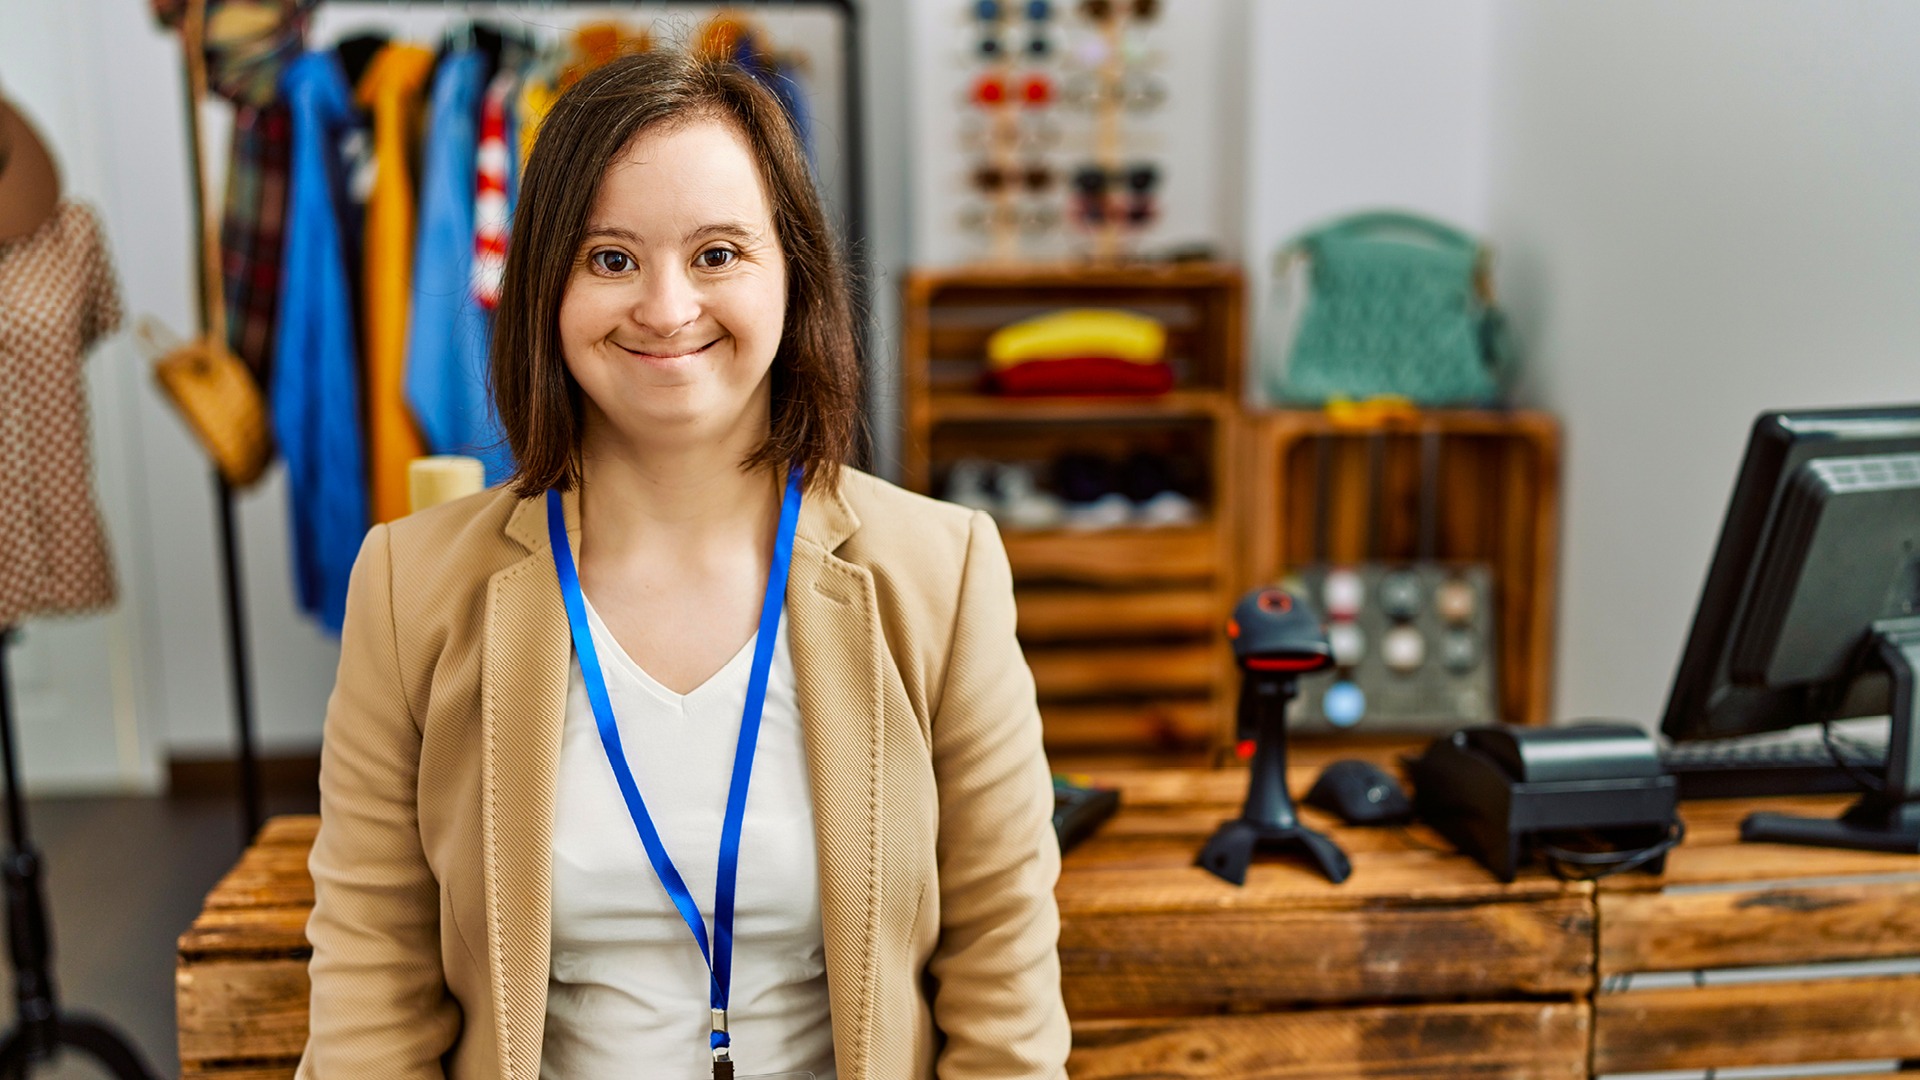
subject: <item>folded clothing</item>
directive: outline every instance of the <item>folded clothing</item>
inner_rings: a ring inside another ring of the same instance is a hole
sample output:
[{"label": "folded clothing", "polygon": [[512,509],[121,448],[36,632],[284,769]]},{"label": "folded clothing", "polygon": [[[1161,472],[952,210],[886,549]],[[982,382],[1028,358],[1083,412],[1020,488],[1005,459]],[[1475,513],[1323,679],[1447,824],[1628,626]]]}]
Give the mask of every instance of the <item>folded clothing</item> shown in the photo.
[{"label": "folded clothing", "polygon": [[1145,363],[1102,356],[1083,356],[1028,361],[990,371],[986,379],[988,389],[1003,395],[1018,396],[1060,395],[1111,396],[1156,395],[1170,391],[1174,384],[1174,370],[1164,362]]},{"label": "folded clothing", "polygon": [[1064,309],[1004,326],[993,332],[987,343],[988,368],[997,369],[1032,360],[1096,356],[1142,363],[1157,363],[1165,359],[1166,331],[1160,321],[1120,309]]}]

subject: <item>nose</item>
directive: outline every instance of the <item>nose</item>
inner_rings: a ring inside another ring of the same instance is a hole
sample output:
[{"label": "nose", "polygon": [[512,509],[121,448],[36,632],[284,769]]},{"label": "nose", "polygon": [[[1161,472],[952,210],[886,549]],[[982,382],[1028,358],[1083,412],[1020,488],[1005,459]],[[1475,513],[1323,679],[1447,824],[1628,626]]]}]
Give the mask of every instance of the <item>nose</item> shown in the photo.
[{"label": "nose", "polygon": [[698,286],[684,274],[668,271],[638,276],[631,316],[639,327],[653,338],[664,341],[672,338],[683,328],[698,317],[701,302]]}]

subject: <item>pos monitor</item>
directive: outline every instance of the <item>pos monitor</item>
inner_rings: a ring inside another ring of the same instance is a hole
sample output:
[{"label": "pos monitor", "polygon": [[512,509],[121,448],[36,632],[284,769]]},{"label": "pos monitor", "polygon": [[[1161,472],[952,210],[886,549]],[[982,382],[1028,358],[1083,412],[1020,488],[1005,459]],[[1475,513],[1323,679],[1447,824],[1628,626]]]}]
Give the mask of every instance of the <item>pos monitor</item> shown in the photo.
[{"label": "pos monitor", "polygon": [[1727,737],[1847,718],[1891,714],[1886,773],[1880,790],[1870,790],[1836,821],[1756,812],[1742,826],[1743,839],[1920,853],[1920,701],[1916,701],[1916,670],[1920,670],[1920,405],[1766,413],[1755,422],[1661,727],[1674,740]]}]

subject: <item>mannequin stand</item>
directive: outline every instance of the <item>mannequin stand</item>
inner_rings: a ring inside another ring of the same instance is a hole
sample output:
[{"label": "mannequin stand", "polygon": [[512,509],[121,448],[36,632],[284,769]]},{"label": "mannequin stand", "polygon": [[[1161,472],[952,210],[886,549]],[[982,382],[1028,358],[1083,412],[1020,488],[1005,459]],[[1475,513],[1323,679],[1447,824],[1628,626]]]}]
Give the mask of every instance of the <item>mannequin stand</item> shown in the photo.
[{"label": "mannequin stand", "polygon": [[16,631],[0,627],[0,768],[4,769],[10,843],[4,866],[9,951],[14,971],[18,1023],[0,1039],[0,1080],[24,1080],[36,1064],[52,1061],[64,1046],[89,1054],[115,1076],[124,1080],[157,1080],[130,1042],[106,1023],[78,1014],[63,1014],[58,1006],[51,970],[51,941],[39,856],[31,844],[15,766],[12,706],[5,652]]}]

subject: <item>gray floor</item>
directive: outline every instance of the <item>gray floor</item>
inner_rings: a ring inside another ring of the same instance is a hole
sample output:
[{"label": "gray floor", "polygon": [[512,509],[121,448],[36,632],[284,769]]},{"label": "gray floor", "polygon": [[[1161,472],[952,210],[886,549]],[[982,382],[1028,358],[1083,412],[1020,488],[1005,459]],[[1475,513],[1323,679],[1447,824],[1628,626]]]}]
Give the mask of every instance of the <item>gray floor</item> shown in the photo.
[{"label": "gray floor", "polygon": [[[53,933],[54,970],[62,1008],[107,1020],[135,1045],[157,1076],[178,1076],[173,983],[176,938],[194,918],[206,893],[237,858],[241,848],[240,811],[232,798],[108,797],[31,800],[27,815],[32,841],[41,852]],[[33,1071],[33,1077],[76,1080],[110,1075],[84,1056],[70,1053]],[[266,813],[314,812],[318,796],[300,791],[272,793]],[[5,959],[6,990],[0,993],[1,1022],[11,1029],[15,1019],[11,958]]]}]

